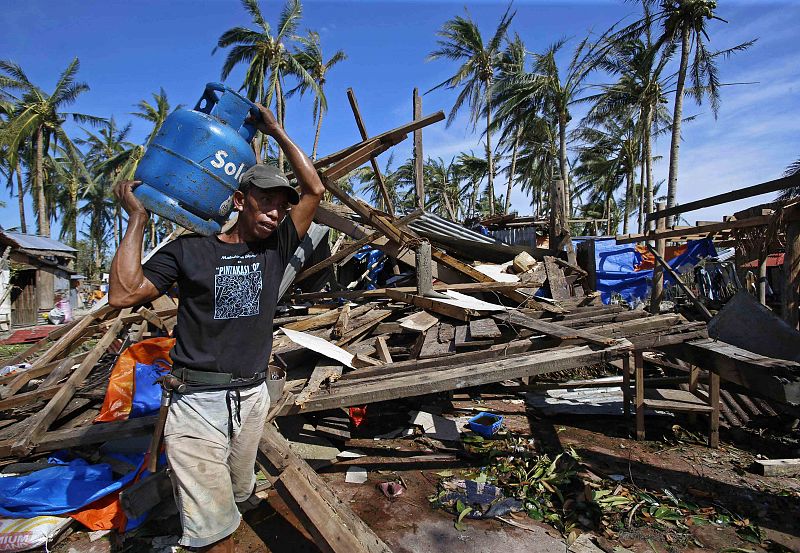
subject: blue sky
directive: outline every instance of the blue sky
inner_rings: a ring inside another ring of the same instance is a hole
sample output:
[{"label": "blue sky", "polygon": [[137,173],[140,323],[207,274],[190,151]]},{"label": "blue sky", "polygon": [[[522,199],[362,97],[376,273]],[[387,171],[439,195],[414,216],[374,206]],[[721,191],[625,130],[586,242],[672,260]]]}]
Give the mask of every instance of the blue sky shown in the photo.
[{"label": "blue sky", "polygon": [[[30,0],[6,5],[0,17],[0,57],[20,63],[34,82],[51,91],[59,74],[76,55],[81,61],[80,77],[92,87],[73,107],[76,111],[107,117],[114,115],[119,123],[133,122],[133,141],[141,141],[149,130],[148,124],[129,115],[137,102],[163,87],[172,103],[194,104],[208,81],[217,81],[225,52],[211,53],[221,32],[235,25],[251,26],[249,18],[237,1],[46,1]],[[680,160],[679,203],[776,178],[791,161],[800,157],[800,135],[797,131],[797,116],[800,111],[800,2],[720,1],[718,13],[730,22],[711,26],[711,47],[719,50],[752,38],[760,39],[752,49],[720,64],[723,82],[754,82],[758,84],[724,88],[719,118],[715,120],[708,105],[686,104],[686,113],[699,116],[685,126]],[[301,28],[319,31],[326,57],[343,48],[350,58],[330,72],[326,91],[330,108],[323,123],[320,151],[321,156],[360,140],[345,94],[347,87],[354,87],[368,131],[373,135],[411,120],[413,87],[426,91],[454,73],[455,65],[446,61],[426,62],[426,57],[436,46],[436,32],[445,20],[464,11],[464,2],[372,1],[335,2],[306,0]],[[520,34],[529,51],[540,51],[563,36],[571,39],[570,46],[590,31],[599,33],[623,18],[633,19],[639,6],[615,0],[558,1],[515,1],[516,15],[511,30]],[[480,136],[468,127],[466,110],[448,129],[443,122],[424,130],[425,155],[448,159],[464,150],[481,151]],[[310,98],[289,101],[286,126],[294,139],[310,153],[313,137]],[[486,37],[493,31],[507,4],[488,1],[465,4]],[[441,90],[423,97],[423,112],[449,111],[457,93]],[[746,201],[690,213],[687,220],[713,220],[752,204]],[[0,210],[3,227],[18,225],[16,200],[3,189],[0,196],[8,206]],[[261,1],[267,21],[276,23],[282,2]],[[529,200],[517,190],[512,196],[512,209],[529,214]],[[411,155],[409,139],[394,149],[396,161]],[[663,136],[656,145],[656,153],[666,156],[669,139]],[[656,179],[666,178],[666,160],[655,166]],[[227,82],[237,88],[242,79],[242,70],[234,72]],[[599,74],[591,82],[603,83],[609,80]],[[571,48],[566,49],[561,62],[566,65]],[[72,137],[81,135],[79,129],[70,125]],[[389,154],[379,157],[382,168]]]}]

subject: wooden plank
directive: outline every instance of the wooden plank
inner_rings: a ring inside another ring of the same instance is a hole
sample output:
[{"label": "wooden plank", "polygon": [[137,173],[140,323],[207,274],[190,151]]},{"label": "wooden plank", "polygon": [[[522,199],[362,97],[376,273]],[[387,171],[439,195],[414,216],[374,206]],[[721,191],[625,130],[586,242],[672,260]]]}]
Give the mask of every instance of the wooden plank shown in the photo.
[{"label": "wooden plank", "polygon": [[[15,455],[27,455],[35,447],[36,443],[44,434],[56,419],[82,383],[94,367],[96,363],[106,350],[117,337],[123,328],[123,323],[118,317],[116,321],[77,368],[49,402],[46,407],[34,416],[28,431],[24,436],[20,436],[12,445],[11,450]],[[123,310],[123,315],[128,314],[130,309]]]},{"label": "wooden plank", "polygon": [[157,416],[151,416],[121,421],[50,431],[44,434],[35,447],[35,451],[40,452],[51,451],[64,448],[78,447],[105,442],[110,440],[127,438],[149,434],[156,421]]},{"label": "wooden plank", "polygon": [[547,276],[547,282],[551,293],[551,297],[555,300],[564,300],[570,297],[569,289],[562,269],[555,261],[553,257],[545,255],[544,260],[545,269]]},{"label": "wooden plank", "polygon": [[643,360],[643,354],[641,350],[633,351],[635,376],[634,375],[635,397],[635,418],[636,440],[645,440],[644,396],[644,374],[643,369],[644,365]]},{"label": "wooden plank", "polygon": [[[391,142],[398,139],[396,137],[400,135],[404,136],[415,130],[443,120],[445,117],[442,111],[437,112],[380,134],[362,142],[350,146],[344,149],[319,159],[313,163],[316,168],[326,167],[343,159],[364,145],[377,142]],[[290,172],[287,176],[293,176]]]},{"label": "wooden plank", "polygon": [[177,323],[177,316],[170,316],[162,312],[167,313],[174,309],[175,311],[177,309],[175,301],[165,294],[160,296],[150,303],[153,308],[161,318],[168,333],[172,334],[174,328]]},{"label": "wooden plank", "polygon": [[722,379],[746,388],[752,395],[793,405],[800,405],[800,363],[766,357],[714,339],[702,339],[661,348],[666,352],[684,361],[718,373]]},{"label": "wooden plank", "polygon": [[394,363],[388,347],[385,336],[377,336],[375,343],[375,347],[378,357],[382,362],[387,363]]},{"label": "wooden plank", "polygon": [[454,345],[456,350],[463,349],[470,349],[478,347],[490,346],[494,344],[494,339],[484,339],[478,340],[473,338],[470,333],[470,325],[459,325],[455,327]]},{"label": "wooden plank", "polygon": [[769,460],[755,459],[754,466],[761,475],[768,476],[778,476],[791,477],[800,475],[800,459],[773,459]]},{"label": "wooden plank", "polygon": [[713,409],[702,400],[690,392],[682,390],[670,389],[646,388],[644,392],[644,406],[647,408],[679,412],[711,413]]},{"label": "wooden plank", "polygon": [[[734,220],[708,225],[697,226],[692,228],[692,233],[699,234],[709,234],[724,230],[769,225],[774,217],[773,216],[760,216],[739,220]],[[665,239],[679,237],[687,234],[687,229],[674,229],[661,232],[652,232],[645,234],[641,234],[629,235],[617,237],[616,244],[626,244],[640,242],[648,240]]]},{"label": "wooden plank", "polygon": [[[416,203],[419,208],[424,209],[425,205],[424,176],[424,161],[422,137],[422,133],[421,129],[416,129],[413,134],[413,149],[415,189]],[[422,101],[417,88],[413,88],[413,116],[414,120],[420,119],[422,115]]]},{"label": "wooden plank", "polygon": [[[616,347],[594,351],[588,346],[570,347],[541,352],[529,353],[482,363],[476,363],[464,366],[442,368],[436,371],[418,371],[361,383],[356,379],[332,388],[329,392],[312,397],[306,405],[308,411],[313,411],[360,405],[401,398],[405,398],[459,389],[512,379],[560,371],[613,360],[624,355],[629,344],[624,343]],[[439,363],[441,359],[434,359],[432,363]]]},{"label": "wooden plank", "polygon": [[10,396],[10,397],[0,400],[0,411],[4,411],[10,409],[31,404],[38,401],[48,400],[55,396],[58,391],[58,385],[45,388],[41,388],[29,392],[25,392]]},{"label": "wooden plank", "polygon": [[371,309],[370,312],[357,319],[352,321],[353,328],[344,334],[335,344],[342,347],[356,340],[369,332],[383,320],[392,315],[393,311],[389,309]]},{"label": "wooden plank", "polygon": [[732,191],[679,205],[647,214],[646,220],[650,221],[670,216],[747,198],[782,190],[797,186],[800,186],[800,172],[793,175],[784,177],[763,183],[733,190]]},{"label": "wooden plank", "polygon": [[[343,308],[332,309],[324,313],[321,313],[283,326],[286,328],[302,332],[306,332],[334,325],[337,321]],[[348,317],[352,319],[367,313],[375,307],[375,303],[359,306],[350,310]]]},{"label": "wooden plank", "polygon": [[[406,286],[393,288],[380,288],[372,290],[348,290],[294,294],[293,298],[299,301],[340,298],[347,299],[365,299],[384,298],[388,297],[387,290],[394,290],[406,293],[416,293],[416,286]],[[497,282],[470,282],[464,283],[447,284],[443,283],[433,284],[432,289],[436,291],[443,291],[450,290],[462,292],[472,292],[511,291],[524,288],[528,285],[519,283]]]},{"label": "wooden plank", "polygon": [[343,365],[333,360],[326,357],[321,357],[317,362],[308,382],[301,392],[295,398],[295,404],[303,408],[304,404],[312,394],[318,392],[323,383],[329,383],[336,380],[342,375],[343,369]]},{"label": "wooden plank", "polygon": [[479,340],[500,338],[503,334],[493,319],[489,318],[482,319],[472,319],[469,323],[470,338]]},{"label": "wooden plank", "polygon": [[359,517],[355,515],[347,504],[340,500],[320,476],[290,448],[288,443],[271,424],[266,424],[259,445],[259,450],[281,474],[281,480],[286,486],[277,488],[280,493],[289,493],[310,520],[315,529],[325,540],[327,546],[337,553],[391,553],[390,549]]},{"label": "wooden plank", "polygon": [[575,329],[567,327],[540,319],[534,319],[525,315],[517,310],[510,310],[505,313],[494,315],[495,320],[529,329],[562,340],[583,340],[587,342],[604,346],[610,345],[614,343],[614,339],[597,334],[591,331]]},{"label": "wooden plank", "polygon": [[433,298],[429,298],[405,293],[387,289],[387,295],[394,300],[401,301],[410,305],[414,305],[423,309],[449,317],[466,322],[472,317],[478,317],[482,315],[481,312],[441,302]]},{"label": "wooden plank", "polygon": [[97,310],[86,315],[81,319],[40,356],[32,363],[31,369],[36,369],[47,364],[56,359],[69,348],[74,341],[82,336],[87,328],[95,321],[114,310],[108,306],[103,306]]},{"label": "wooden plank", "polygon": [[[425,337],[418,359],[429,359],[451,355],[455,353],[454,337],[452,335],[448,340],[446,336],[440,336],[438,327],[432,327],[425,333]],[[448,323],[440,323],[445,326]],[[448,325],[452,330],[452,325]]]},{"label": "wooden plank", "polygon": [[331,338],[338,340],[346,333],[349,328],[350,316],[350,304],[345,304],[341,309],[338,317],[331,332]]},{"label": "wooden plank", "polygon": [[[434,248],[431,254],[433,259],[459,272],[477,282],[497,282],[493,279],[469,265],[463,263],[442,251]],[[509,290],[500,288],[498,292],[521,305],[527,302],[532,297],[513,289]],[[517,288],[524,287],[518,283]]]},{"label": "wooden plank", "polygon": [[413,332],[424,332],[439,322],[439,318],[423,310],[409,316],[400,321],[400,328]]}]

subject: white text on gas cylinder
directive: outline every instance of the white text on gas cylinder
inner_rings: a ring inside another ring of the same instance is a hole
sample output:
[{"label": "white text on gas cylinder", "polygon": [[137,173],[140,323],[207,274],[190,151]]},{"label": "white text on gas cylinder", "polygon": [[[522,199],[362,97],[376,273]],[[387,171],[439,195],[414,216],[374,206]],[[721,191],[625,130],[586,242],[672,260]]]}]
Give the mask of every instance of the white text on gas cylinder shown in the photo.
[{"label": "white text on gas cylinder", "polygon": [[246,165],[243,163],[238,166],[232,162],[225,162],[225,158],[227,158],[229,154],[224,150],[220,150],[216,152],[214,160],[210,161],[211,165],[216,168],[222,168],[227,175],[232,176],[239,182],[242,173]]}]

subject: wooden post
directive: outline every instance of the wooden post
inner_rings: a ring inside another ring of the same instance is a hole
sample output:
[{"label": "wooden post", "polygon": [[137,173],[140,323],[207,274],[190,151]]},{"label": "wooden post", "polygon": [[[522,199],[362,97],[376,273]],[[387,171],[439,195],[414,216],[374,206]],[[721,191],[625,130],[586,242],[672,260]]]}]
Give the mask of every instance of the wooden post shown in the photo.
[{"label": "wooden post", "polygon": [[[700,368],[694,365],[690,365],[689,370],[689,390],[692,394],[696,394],[698,387],[700,372]],[[690,412],[687,416],[690,423],[693,424],[696,422],[696,412]]]},{"label": "wooden post", "polygon": [[709,370],[709,403],[712,410],[709,415],[710,419],[709,424],[709,446],[716,449],[719,445],[719,424],[720,402],[720,376],[715,370]]},{"label": "wooden post", "polygon": [[635,381],[635,406],[636,428],[636,440],[645,440],[644,402],[644,385],[643,362],[643,351],[634,351]]},{"label": "wooden post", "polygon": [[[653,272],[653,279],[650,306],[650,312],[657,315],[660,311],[660,304],[663,299],[663,270],[659,263],[655,262]],[[657,239],[655,247],[656,252],[663,259],[665,255],[665,239]],[[666,221],[663,217],[657,220],[656,228],[656,232],[662,231],[666,229]],[[666,202],[658,202],[657,206],[657,210],[661,210],[666,209]]]},{"label": "wooden post", "polygon": [[626,417],[630,415],[631,394],[630,385],[630,354],[627,355],[622,358],[623,368],[623,381],[622,385],[624,408],[624,414]]},{"label": "wooden post", "polygon": [[432,288],[431,247],[430,241],[422,240],[416,250],[416,272],[417,294],[420,296],[424,296],[431,292]]},{"label": "wooden post", "polygon": [[765,243],[765,246],[760,253],[759,259],[757,287],[759,301],[762,305],[766,305],[767,272],[768,250]]},{"label": "wooden post", "polygon": [[800,305],[800,216],[795,209],[792,217],[787,224],[786,235],[786,243],[784,263],[784,270],[785,284],[783,298],[783,318],[793,328],[797,328],[798,324]]},{"label": "wooden post", "polygon": [[[377,162],[376,157],[371,157],[370,162],[385,205],[385,209],[390,215],[394,216],[394,208],[393,203],[386,187],[384,179]],[[368,135],[352,88],[348,88],[347,93],[348,99],[356,121],[357,126],[363,140],[368,140]],[[415,119],[418,117],[415,111]]]},{"label": "wooden post", "polygon": [[[424,162],[422,140],[422,129],[416,129],[413,134],[414,154],[414,163],[415,185],[417,204],[419,208],[424,209],[425,205],[425,198],[423,174]],[[413,118],[416,120],[422,117],[422,103],[417,88],[413,89]]]}]

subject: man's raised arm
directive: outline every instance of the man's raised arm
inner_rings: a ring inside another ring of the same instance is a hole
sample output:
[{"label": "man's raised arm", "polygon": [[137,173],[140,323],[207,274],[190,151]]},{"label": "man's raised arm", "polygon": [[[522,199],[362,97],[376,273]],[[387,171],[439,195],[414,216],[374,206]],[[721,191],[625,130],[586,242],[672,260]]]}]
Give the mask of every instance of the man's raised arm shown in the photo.
[{"label": "man's raised arm", "polygon": [[299,238],[303,239],[311,224],[318,206],[323,196],[325,189],[312,162],[308,157],[291,139],[279,124],[270,110],[260,105],[262,121],[257,121],[256,126],[264,133],[274,138],[287,157],[299,185],[300,200],[298,204],[292,207],[289,215],[292,219]]},{"label": "man's raised arm", "polygon": [[145,229],[149,217],[145,208],[133,194],[132,188],[136,181],[122,181],[116,186],[114,192],[118,200],[129,215],[127,229],[112,262],[110,275],[108,301],[111,306],[117,308],[131,307],[152,301],[161,295],[155,285],[145,277],[142,268],[142,247]]}]

